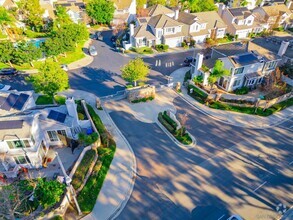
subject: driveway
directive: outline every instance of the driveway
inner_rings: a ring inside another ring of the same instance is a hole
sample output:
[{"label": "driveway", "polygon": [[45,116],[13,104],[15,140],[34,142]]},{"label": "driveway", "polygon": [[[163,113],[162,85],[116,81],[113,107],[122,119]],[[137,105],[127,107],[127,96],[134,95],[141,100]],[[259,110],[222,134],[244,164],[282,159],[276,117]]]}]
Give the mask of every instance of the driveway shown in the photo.
[{"label": "driveway", "polygon": [[[293,144],[291,136],[292,132],[290,128],[293,122],[288,121],[279,126],[263,130],[237,127],[214,120],[186,104],[181,98],[177,97],[172,101],[178,113],[188,113],[187,128],[198,141],[197,147],[190,149],[183,149],[174,144],[162,130],[154,123],[147,123],[137,119],[128,108],[115,108],[114,103],[108,103],[106,107],[112,111],[110,114],[114,121],[127,139],[134,150],[138,165],[137,176],[133,192],[130,199],[118,219],[226,219],[232,214],[239,214],[246,219],[277,219],[276,205],[283,202],[288,208],[291,204],[292,192],[292,148]],[[144,108],[148,108],[147,104]]]}]

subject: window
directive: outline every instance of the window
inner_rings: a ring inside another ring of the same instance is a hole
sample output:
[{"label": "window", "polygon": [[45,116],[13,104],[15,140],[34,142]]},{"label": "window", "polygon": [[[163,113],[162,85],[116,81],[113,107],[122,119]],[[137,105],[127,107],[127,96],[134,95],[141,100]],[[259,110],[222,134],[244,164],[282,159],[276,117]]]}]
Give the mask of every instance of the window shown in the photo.
[{"label": "window", "polygon": [[267,70],[272,69],[275,67],[276,61],[272,61],[274,62],[269,62],[266,64],[266,68]]},{"label": "window", "polygon": [[233,87],[238,87],[240,85],[241,81],[241,79],[236,79],[233,84]]},{"label": "window", "polygon": [[257,83],[260,84],[261,83],[263,78],[262,77],[258,79]]},{"label": "window", "polygon": [[26,164],[31,163],[28,157],[26,156],[16,156],[18,157],[14,157],[16,163],[19,164]]},{"label": "window", "polygon": [[239,68],[235,69],[234,73],[235,75],[238,74],[242,74],[244,70],[244,67]]},{"label": "window", "polygon": [[175,32],[175,28],[166,28],[166,33],[174,33]]},{"label": "window", "polygon": [[161,38],[162,36],[162,30],[158,30],[158,38]]},{"label": "window", "polygon": [[10,149],[23,148],[27,148],[31,147],[29,141],[27,140],[17,140],[15,141],[7,141],[7,143]]},{"label": "window", "polygon": [[57,134],[62,135],[66,137],[66,131],[64,130],[57,130],[57,132],[55,131],[47,131],[47,133],[51,142],[59,141],[61,139],[59,139]]},{"label": "window", "polygon": [[252,22],[252,20],[248,20],[247,23],[247,25],[250,25]]}]

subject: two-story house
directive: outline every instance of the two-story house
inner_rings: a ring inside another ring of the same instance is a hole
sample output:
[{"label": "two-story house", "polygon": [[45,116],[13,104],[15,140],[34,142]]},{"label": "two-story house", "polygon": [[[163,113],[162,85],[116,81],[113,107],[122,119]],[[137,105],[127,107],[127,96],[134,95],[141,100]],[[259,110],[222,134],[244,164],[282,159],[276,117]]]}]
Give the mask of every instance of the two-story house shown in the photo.
[{"label": "two-story house", "polygon": [[254,19],[255,19],[252,12],[246,7],[234,8],[228,8],[223,4],[219,4],[218,12],[220,16],[224,21],[227,25],[227,32],[232,35],[236,36],[237,35],[239,39],[243,38],[247,38],[252,31],[253,33],[253,31],[256,26],[256,24],[254,24]]},{"label": "two-story house", "polygon": [[[215,59],[223,62],[224,68],[230,71],[230,75],[222,77],[218,80],[217,85],[223,89],[227,91],[232,91],[239,88],[243,87],[256,88],[257,85],[262,83],[265,76],[274,71],[281,59],[281,57],[269,51],[259,47],[251,42],[247,43],[248,44],[236,43],[223,45],[213,48],[212,59],[215,63]],[[199,75],[203,75],[204,80],[203,84],[206,85],[208,84],[208,77],[212,71],[212,67],[208,66],[210,70],[203,69],[202,65],[208,61],[204,61],[202,55],[198,54],[196,58],[196,62],[193,74],[195,76]]]},{"label": "two-story house", "polygon": [[46,157],[48,152],[55,146],[68,145],[67,139],[77,139],[80,132],[84,129],[92,128],[88,120],[84,121],[79,121],[76,107],[77,107],[73,98],[68,98],[66,101],[66,105],[55,107],[41,109],[31,110],[25,114],[17,114],[9,116],[0,117],[0,151],[1,157],[0,172],[4,174],[8,177],[15,177],[21,167],[32,169],[42,167],[44,163],[50,159]]},{"label": "two-story house", "polygon": [[187,33],[183,33],[183,26],[185,25],[177,20],[179,15],[179,10],[174,11],[161,5],[157,5],[147,8],[147,17],[140,17],[136,19],[136,28],[134,28],[133,24],[130,24],[130,43],[135,47],[150,46],[154,46],[157,44],[166,44],[170,47],[176,47],[181,46]]},{"label": "two-story house", "polygon": [[244,6],[246,7],[250,10],[256,7],[257,6],[257,2],[259,1],[255,0],[229,0],[227,5],[231,8],[239,7]]},{"label": "two-story house", "polygon": [[113,0],[115,9],[114,13],[114,17],[112,22],[115,26],[116,25],[123,23],[130,23],[130,22],[135,20],[136,14],[136,0]]},{"label": "two-story house", "polygon": [[287,20],[288,21],[289,20],[292,13],[285,4],[278,4],[276,5],[268,6],[258,7],[253,10],[253,12],[255,12],[259,13],[259,14],[264,21],[268,23],[270,29],[276,28],[281,26],[285,26]]},{"label": "two-story house", "polygon": [[212,11],[208,11],[210,12],[190,13],[184,12],[180,12],[177,20],[185,25],[183,27],[183,32],[188,34],[189,38],[195,40],[196,43],[201,43],[205,42],[207,38],[214,38],[212,39],[223,38],[225,35],[227,26],[225,23],[217,13],[218,12]]}]

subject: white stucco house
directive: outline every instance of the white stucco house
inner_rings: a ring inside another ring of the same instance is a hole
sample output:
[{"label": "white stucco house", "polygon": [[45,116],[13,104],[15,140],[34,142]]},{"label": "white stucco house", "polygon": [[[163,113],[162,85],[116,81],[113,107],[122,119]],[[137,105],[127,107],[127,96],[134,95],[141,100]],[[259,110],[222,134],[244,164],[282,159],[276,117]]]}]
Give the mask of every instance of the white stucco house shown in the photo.
[{"label": "white stucco house", "polygon": [[[202,54],[198,53],[196,57],[196,61],[191,68],[193,77],[200,75],[202,75],[204,80],[203,85],[208,85],[208,78],[217,59],[224,63],[224,69],[229,70],[231,75],[222,77],[218,80],[217,85],[228,92],[243,87],[256,88],[257,85],[262,83],[265,77],[270,73],[275,70],[278,64],[281,60],[281,56],[275,54],[270,51],[260,47],[252,42],[250,42],[246,44],[237,43],[221,45],[213,48],[212,56],[209,60],[204,60],[204,56]],[[204,64],[206,67],[202,68]]]},{"label": "white stucco house", "polygon": [[85,129],[91,128],[91,123],[87,120],[78,120],[77,107],[73,98],[68,98],[66,101],[66,105],[62,105],[57,107],[51,107],[40,109],[34,109],[26,110],[24,115],[23,113],[0,117],[0,172],[8,177],[14,177],[17,175],[20,168],[36,169],[42,167],[45,162],[50,162],[50,158],[47,156],[54,146],[66,145],[70,144],[66,141],[72,139],[76,140],[78,137],[78,133],[82,132]]},{"label": "white stucco house", "polygon": [[113,25],[117,25],[123,23],[129,23],[135,20],[136,16],[136,0],[113,0],[115,8],[113,22],[112,20]]}]

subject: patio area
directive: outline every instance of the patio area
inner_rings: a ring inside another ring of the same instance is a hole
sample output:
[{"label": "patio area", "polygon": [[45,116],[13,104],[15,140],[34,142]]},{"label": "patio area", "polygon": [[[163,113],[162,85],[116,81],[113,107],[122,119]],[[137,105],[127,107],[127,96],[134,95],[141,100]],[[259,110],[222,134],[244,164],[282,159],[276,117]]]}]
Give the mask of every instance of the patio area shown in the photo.
[{"label": "patio area", "polygon": [[68,175],[70,170],[79,156],[83,149],[81,146],[77,148],[75,148],[73,154],[70,147],[53,146],[55,147],[50,147],[50,149],[48,152],[47,156],[52,159],[52,161],[47,163],[47,167],[45,169],[44,167],[40,169],[30,170],[29,171],[32,178],[43,177],[52,178],[55,176],[53,175],[58,175],[63,176],[63,174],[57,158],[56,157],[55,152],[58,152],[58,154],[62,162],[64,167]]}]

